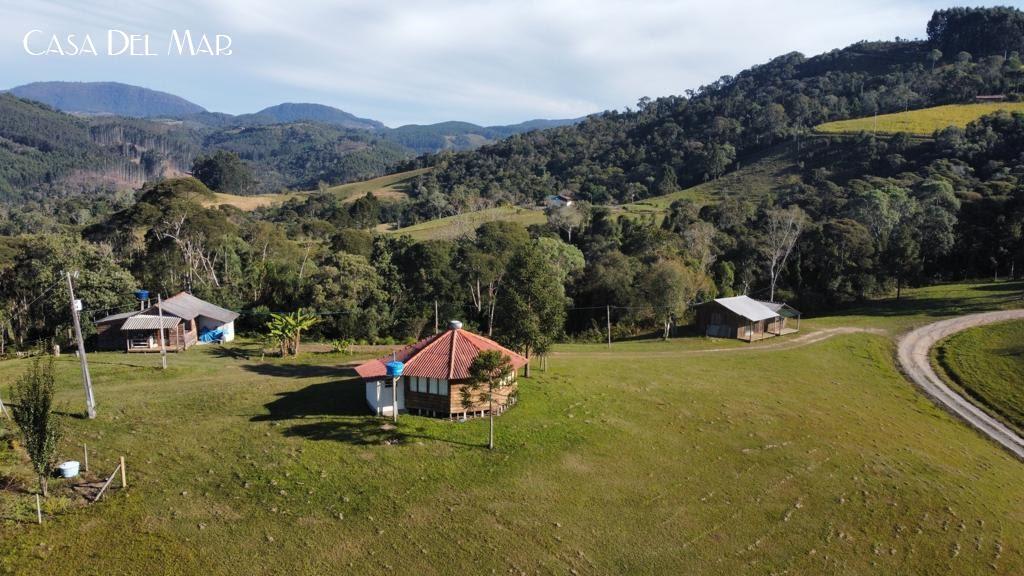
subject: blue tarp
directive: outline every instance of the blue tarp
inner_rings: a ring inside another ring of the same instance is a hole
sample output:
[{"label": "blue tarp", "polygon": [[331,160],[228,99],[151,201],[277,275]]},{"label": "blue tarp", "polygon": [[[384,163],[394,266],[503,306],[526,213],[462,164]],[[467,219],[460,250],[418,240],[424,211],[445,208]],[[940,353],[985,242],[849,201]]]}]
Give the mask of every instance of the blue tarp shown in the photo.
[{"label": "blue tarp", "polygon": [[224,329],[218,328],[220,329],[210,330],[206,331],[200,334],[199,341],[204,343],[221,342],[223,339],[224,333]]}]

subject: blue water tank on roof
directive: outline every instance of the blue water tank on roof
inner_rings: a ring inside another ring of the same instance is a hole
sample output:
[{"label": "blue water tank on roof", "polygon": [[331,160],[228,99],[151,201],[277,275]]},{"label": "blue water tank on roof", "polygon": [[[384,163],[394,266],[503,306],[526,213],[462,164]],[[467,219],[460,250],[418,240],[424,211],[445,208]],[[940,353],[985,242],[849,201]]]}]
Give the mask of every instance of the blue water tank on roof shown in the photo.
[{"label": "blue water tank on roof", "polygon": [[404,363],[396,360],[385,363],[386,370],[386,374],[388,377],[395,378],[402,376],[402,374],[404,367]]},{"label": "blue water tank on roof", "polygon": [[149,291],[141,289],[135,291],[135,295],[138,300],[143,301],[149,299]]}]

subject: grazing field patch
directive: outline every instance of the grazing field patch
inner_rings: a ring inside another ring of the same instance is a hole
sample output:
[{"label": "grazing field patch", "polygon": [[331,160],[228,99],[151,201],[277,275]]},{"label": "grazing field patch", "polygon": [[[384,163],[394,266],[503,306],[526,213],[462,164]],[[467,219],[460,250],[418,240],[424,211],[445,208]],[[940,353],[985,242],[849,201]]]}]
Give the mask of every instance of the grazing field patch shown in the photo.
[{"label": "grazing field patch", "polygon": [[1000,110],[1015,112],[1024,112],[1024,102],[998,102],[990,103],[954,104],[896,113],[830,122],[816,126],[815,130],[822,133],[856,133],[863,132],[896,133],[902,132],[918,136],[930,137],[934,132],[950,126],[965,127],[972,121]]},{"label": "grazing field patch", "polygon": [[386,225],[379,226],[377,230],[397,234],[408,235],[417,240],[451,239],[466,235],[470,235],[481,225],[487,222],[502,220],[521,223],[524,227],[533,224],[541,224],[547,221],[543,210],[505,206],[485,209],[423,222],[410,226],[394,229]]},{"label": "grazing field patch", "polygon": [[933,358],[939,369],[938,373],[943,374],[967,397],[1018,431],[1024,431],[1024,321],[1014,321],[969,329],[954,335],[939,344],[933,351]]},{"label": "grazing field patch", "polygon": [[[343,184],[326,188],[324,192],[338,196],[345,202],[352,202],[369,192],[382,201],[399,201],[407,197],[408,187],[415,178],[430,169],[424,168],[384,176],[364,181]],[[265,194],[248,196],[220,193],[215,193],[214,198],[204,204],[208,206],[230,205],[245,211],[250,211],[282,203],[312,194],[321,193],[317,191],[308,191],[306,192],[284,192],[276,194]]]}]

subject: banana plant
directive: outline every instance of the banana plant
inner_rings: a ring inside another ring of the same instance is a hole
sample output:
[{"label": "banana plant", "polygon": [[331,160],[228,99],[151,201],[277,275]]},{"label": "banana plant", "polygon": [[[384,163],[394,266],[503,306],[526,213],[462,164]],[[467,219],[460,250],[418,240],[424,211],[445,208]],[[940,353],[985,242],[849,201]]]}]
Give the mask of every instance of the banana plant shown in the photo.
[{"label": "banana plant", "polygon": [[318,316],[300,310],[295,312],[278,314],[273,312],[266,326],[270,338],[276,341],[280,346],[282,358],[290,353],[294,356],[298,356],[302,331],[309,329],[319,321]]}]

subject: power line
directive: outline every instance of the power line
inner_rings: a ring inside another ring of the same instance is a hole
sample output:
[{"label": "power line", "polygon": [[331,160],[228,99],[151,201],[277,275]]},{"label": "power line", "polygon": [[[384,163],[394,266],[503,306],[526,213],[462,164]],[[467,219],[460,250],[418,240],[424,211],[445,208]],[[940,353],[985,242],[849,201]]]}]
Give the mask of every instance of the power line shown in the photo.
[{"label": "power line", "polygon": [[29,311],[29,308],[41,299],[51,291],[59,284],[63,282],[63,278],[56,281],[33,299],[33,300],[22,306],[20,311],[15,310],[12,319],[21,316]]}]

